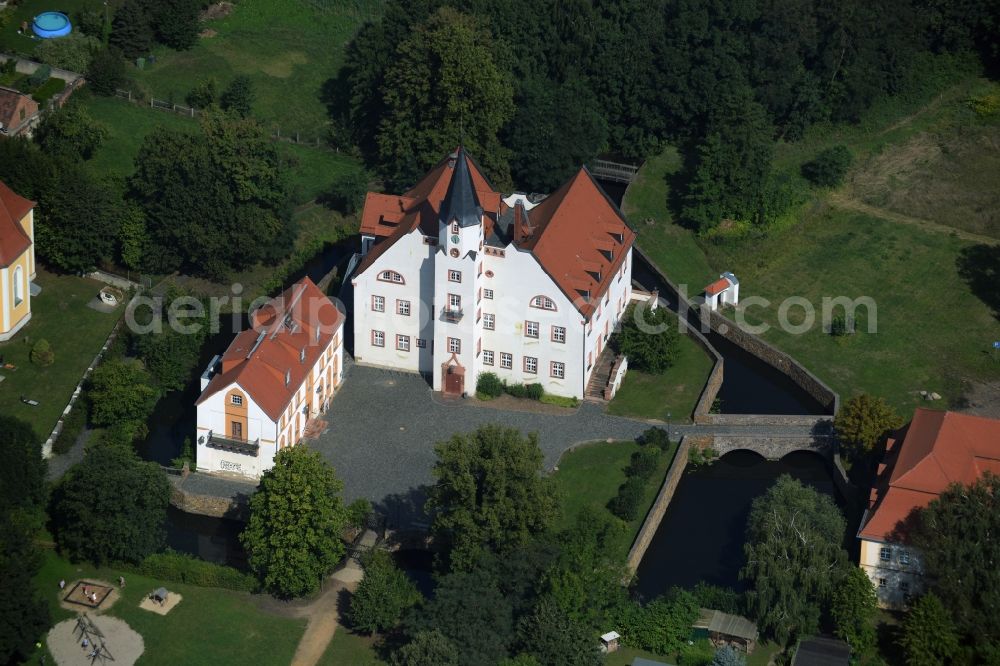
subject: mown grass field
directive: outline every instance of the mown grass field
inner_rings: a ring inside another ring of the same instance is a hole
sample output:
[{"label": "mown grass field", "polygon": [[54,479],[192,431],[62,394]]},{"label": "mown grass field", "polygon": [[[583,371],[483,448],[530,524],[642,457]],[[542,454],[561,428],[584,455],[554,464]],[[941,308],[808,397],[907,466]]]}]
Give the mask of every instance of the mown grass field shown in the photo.
[{"label": "mown grass field", "polygon": [[[626,195],[625,209],[640,228],[639,244],[677,283],[701,284],[723,270],[732,270],[741,278],[741,297],[762,296],[773,305],[746,309],[748,323],[778,324],[778,305],[789,296],[805,297],[815,308],[818,323],[803,335],[772,328],[763,337],[792,355],[846,398],[862,391],[884,396],[906,417],[921,400],[918,391],[936,391],[945,398],[936,407],[961,406],[971,383],[1000,380],[1000,364],[993,360],[991,343],[1000,339],[1000,324],[986,301],[993,302],[981,285],[975,293],[959,270],[963,255],[973,244],[944,229],[910,224],[891,214],[861,213],[836,205],[848,187],[836,192],[814,190],[791,222],[761,237],[705,241],[670,221],[668,176],[680,166],[673,149],[646,164]],[[844,143],[857,158],[847,182],[860,175],[880,185],[887,200],[903,201],[896,188],[916,186],[890,173],[876,178],[880,157],[941,131],[955,136],[974,136],[993,124],[975,118],[966,104],[970,96],[990,87],[976,76],[965,76],[918,104],[900,105],[892,114],[884,107],[876,108],[856,126],[816,126],[801,142],[777,146],[775,168],[792,174],[825,147]],[[904,210],[931,217],[939,225],[962,226],[941,212],[957,201],[969,207],[984,199],[992,201],[1000,190],[1000,171],[983,169],[993,158],[989,144],[975,150],[948,153],[948,159],[922,162],[919,182],[958,178],[948,174],[958,160],[962,173],[979,173],[978,178],[966,177],[952,199],[933,200],[935,206]],[[877,304],[877,333],[832,337],[820,329],[822,297],[871,297]],[[802,309],[794,306],[788,313],[790,323],[801,323]],[[989,263],[979,266],[981,281],[988,282]],[[652,228],[641,221],[648,216],[657,221]]]},{"label": "mown grass field", "polygon": [[[553,476],[560,499],[562,510],[556,529],[563,529],[572,526],[582,511],[587,510],[608,512],[607,504],[617,493],[619,486],[626,480],[625,469],[629,463],[632,454],[643,447],[633,441],[616,441],[612,442],[598,442],[582,445],[564,453]],[[617,545],[620,558],[626,556],[638,531],[659,491],[666,473],[676,453],[677,444],[673,443],[660,457],[656,468],[648,482],[643,504],[636,520],[622,524],[621,540]]]},{"label": "mown grass field", "polygon": [[199,80],[213,77],[222,89],[237,75],[250,76],[256,93],[254,114],[271,129],[279,129],[287,135],[299,132],[310,139],[325,136],[328,117],[323,91],[327,81],[335,77],[343,60],[344,48],[361,24],[378,17],[381,4],[373,0],[346,0],[337,2],[298,0],[240,0],[228,16],[203,23],[206,31],[191,50],[179,52],[160,47],[155,51],[156,63],[132,74],[143,91],[157,98],[182,103],[186,95]]},{"label": "mown grass field", "polygon": [[[99,351],[121,314],[124,306],[120,306],[116,312],[107,314],[86,307],[104,285],[95,281],[75,276],[52,274],[38,266],[36,283],[42,287],[42,293],[31,299],[32,319],[12,340],[0,344],[0,353],[5,363],[16,366],[15,370],[0,369],[3,380],[0,384],[0,413],[28,421],[42,441],[48,437],[87,367]],[[40,367],[30,361],[30,348],[40,339],[48,339],[56,356],[52,366]],[[39,406],[30,406],[21,401],[22,396],[39,401]]]},{"label": "mown grass field", "polygon": [[608,412],[617,415],[666,420],[668,412],[673,423],[689,421],[702,391],[712,370],[714,360],[688,336],[682,334],[679,341],[678,355],[673,365],[661,375],[647,373],[634,369],[629,369],[615,397],[608,405]]},{"label": "mown grass field", "polygon": [[[105,613],[123,620],[143,637],[145,649],[139,663],[172,665],[183,664],[199,665],[288,664],[305,629],[306,620],[282,617],[261,609],[256,598],[248,594],[161,581],[109,568],[96,568],[86,564],[73,564],[51,551],[46,551],[43,568],[36,578],[37,587],[51,605],[53,624],[77,615],[58,606],[58,582],[95,578],[115,583],[120,575],[125,575],[127,584],[120,599]],[[164,617],[137,607],[144,597],[161,585],[182,596],[183,600]],[[40,650],[33,663],[39,664]],[[49,655],[46,662],[53,663]]]}]

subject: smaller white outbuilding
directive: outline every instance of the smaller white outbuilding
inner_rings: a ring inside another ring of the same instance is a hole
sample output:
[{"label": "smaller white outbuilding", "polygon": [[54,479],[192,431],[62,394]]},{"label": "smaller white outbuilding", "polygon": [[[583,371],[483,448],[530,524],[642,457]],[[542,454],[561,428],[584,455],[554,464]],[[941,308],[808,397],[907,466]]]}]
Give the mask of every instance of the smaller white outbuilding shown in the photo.
[{"label": "smaller white outbuilding", "polygon": [[602,652],[608,653],[617,651],[619,647],[620,634],[616,631],[612,631],[601,635],[601,646]]},{"label": "smaller white outbuilding", "polygon": [[719,279],[704,288],[704,300],[710,311],[716,311],[721,306],[731,305],[736,306],[739,300],[739,281],[733,273],[729,272],[722,273]]}]

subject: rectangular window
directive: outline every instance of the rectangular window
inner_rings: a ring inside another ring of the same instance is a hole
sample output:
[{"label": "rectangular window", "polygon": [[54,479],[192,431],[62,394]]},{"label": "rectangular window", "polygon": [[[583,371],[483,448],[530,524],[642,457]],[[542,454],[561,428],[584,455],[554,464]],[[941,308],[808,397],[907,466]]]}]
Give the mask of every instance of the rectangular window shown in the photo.
[{"label": "rectangular window", "polygon": [[371,306],[373,311],[378,312],[385,312],[385,299],[383,296],[373,295],[372,300]]},{"label": "rectangular window", "polygon": [[562,362],[551,361],[550,364],[550,373],[551,377],[558,379],[565,379],[565,364]]},{"label": "rectangular window", "polygon": [[456,311],[461,309],[461,296],[456,294],[448,294],[448,304],[450,309]]},{"label": "rectangular window", "polygon": [[448,270],[448,281],[453,282],[460,283],[462,280],[462,275],[461,271],[455,270]]},{"label": "rectangular window", "polygon": [[406,316],[410,316],[410,301],[397,299],[396,304],[396,311],[398,315]]},{"label": "rectangular window", "polygon": [[487,299],[493,299],[494,297],[494,293],[492,289],[484,289],[483,292],[483,297]]},{"label": "rectangular window", "polygon": [[525,334],[527,337],[538,338],[539,336],[539,326],[538,322],[530,321],[525,321]]},{"label": "rectangular window", "polygon": [[461,353],[461,340],[457,338],[448,337],[448,349],[449,353],[454,353],[456,354]]},{"label": "rectangular window", "polygon": [[396,337],[396,349],[400,351],[404,351],[408,352],[410,349],[410,337],[405,335],[397,334]]},{"label": "rectangular window", "polygon": [[508,353],[500,352],[500,367],[504,369],[512,369],[512,354]]},{"label": "rectangular window", "polygon": [[426,343],[426,339],[421,338],[417,338],[416,340],[416,344],[417,348],[426,348],[427,344]]},{"label": "rectangular window", "polygon": [[901,564],[906,565],[910,565],[910,557],[909,553],[905,551],[901,551],[899,555],[899,560]]},{"label": "rectangular window", "polygon": [[883,578],[879,578],[877,579],[878,583],[878,587],[881,588],[886,588],[887,586],[887,579]]},{"label": "rectangular window", "polygon": [[484,313],[483,318],[484,325],[484,329],[489,330],[495,330],[495,315],[491,313]]},{"label": "rectangular window", "polygon": [[566,339],[566,331],[565,327],[557,326],[552,326],[551,337],[553,342],[561,343],[565,343]]},{"label": "rectangular window", "polygon": [[483,350],[483,361],[484,365],[494,366],[494,352],[491,350]]},{"label": "rectangular window", "polygon": [[231,403],[235,406],[243,406],[243,397],[238,395],[231,395]]},{"label": "rectangular window", "polygon": [[908,581],[900,581],[899,584],[899,588],[904,594],[908,593],[910,589],[910,585]]},{"label": "rectangular window", "polygon": [[524,372],[533,374],[537,374],[537,367],[538,363],[536,357],[525,356],[523,359],[523,366]]},{"label": "rectangular window", "polygon": [[373,330],[371,333],[371,337],[372,345],[378,347],[385,347],[385,335],[384,331]]},{"label": "rectangular window", "polygon": [[888,547],[881,547],[879,553],[880,561],[885,562],[889,562],[891,559],[891,549]]}]

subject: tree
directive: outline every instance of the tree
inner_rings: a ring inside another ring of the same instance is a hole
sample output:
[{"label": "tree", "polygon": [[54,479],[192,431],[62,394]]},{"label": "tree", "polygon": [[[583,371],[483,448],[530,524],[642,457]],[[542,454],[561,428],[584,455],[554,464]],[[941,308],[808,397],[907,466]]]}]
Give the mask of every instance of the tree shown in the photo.
[{"label": "tree", "polygon": [[368,188],[369,179],[367,174],[363,171],[351,169],[336,176],[327,192],[321,196],[323,200],[335,209],[346,215],[351,215],[359,211],[363,207]]},{"label": "tree", "polygon": [[97,50],[93,55],[87,69],[87,75],[88,87],[96,93],[105,96],[114,96],[117,90],[125,85],[127,77],[123,55],[120,50],[113,46]]},{"label": "tree", "polygon": [[834,427],[838,438],[846,453],[853,458],[858,459],[870,453],[889,433],[902,425],[902,420],[891,406],[881,397],[875,397],[868,394],[862,394],[852,397],[843,403],[834,420]]},{"label": "tree", "polygon": [[346,549],[340,537],[348,518],[340,496],[343,486],[333,470],[321,457],[319,453],[301,444],[283,449],[276,455],[273,468],[264,473],[258,490],[250,499],[250,520],[239,538],[247,552],[249,565],[269,592],[284,598],[301,596],[317,590],[321,580],[340,560]]},{"label": "tree", "polygon": [[475,569],[469,572],[457,571],[440,578],[433,597],[419,609],[409,613],[404,623],[406,634],[416,637],[419,633],[437,629],[459,650],[459,663],[474,666],[491,666],[508,655],[508,649],[515,640],[511,601],[498,589],[497,582],[483,569]]},{"label": "tree", "polygon": [[121,213],[118,243],[118,254],[124,265],[133,270],[139,270],[144,263],[144,258],[149,250],[150,241],[145,222],[145,218],[142,210],[135,202],[125,201]]},{"label": "tree", "polygon": [[525,652],[533,657],[541,664],[558,664],[562,666],[598,666],[603,663],[603,659],[593,639],[593,633],[590,628],[568,616],[555,601],[549,598],[543,598],[537,604],[533,613],[521,620],[519,629],[521,641]]},{"label": "tree", "polygon": [[623,608],[618,623],[625,642],[629,645],[663,654],[674,653],[681,649],[686,643],[690,635],[690,628],[698,616],[698,605],[693,595],[686,591],[673,588],[668,595],[660,596],[644,606],[632,602]]},{"label": "tree", "polygon": [[55,355],[49,342],[45,339],[39,339],[33,346],[30,355],[30,360],[37,365],[44,367],[51,366],[55,359]]},{"label": "tree", "polygon": [[245,75],[239,75],[234,78],[220,96],[220,105],[223,110],[231,111],[243,118],[249,117],[252,112],[252,106],[255,100],[255,94],[251,79]]},{"label": "tree", "polygon": [[597,100],[587,84],[582,78],[575,76],[558,85],[546,80],[532,79],[522,83],[516,113],[510,125],[506,142],[513,152],[511,167],[516,185],[527,191],[551,192],[576,172],[582,164],[598,154],[605,144],[607,137],[607,125],[600,113]]},{"label": "tree", "polygon": [[1000,650],[1000,618],[994,609],[1000,608],[1000,571],[996,564],[1000,559],[1000,543],[995,535],[1000,534],[1000,476],[987,472],[984,476],[969,486],[952,485],[917,515],[914,543],[920,549],[923,565],[933,591],[962,634],[969,636],[983,662],[986,654]]},{"label": "tree", "polygon": [[150,384],[151,378],[141,364],[135,361],[119,359],[110,359],[97,366],[91,374],[89,396],[91,407],[91,418],[95,425],[104,427],[126,422],[144,422],[152,410],[158,397],[158,392]]},{"label": "tree", "polygon": [[120,52],[124,58],[131,60],[149,54],[153,46],[154,33],[152,25],[153,12],[148,0],[126,0],[114,13],[109,41],[109,45]]},{"label": "tree", "polygon": [[417,603],[422,597],[406,574],[396,567],[391,557],[386,551],[376,550],[364,565],[364,576],[351,598],[349,620],[354,628],[368,634],[382,632],[395,626],[404,612]]},{"label": "tree", "polygon": [[412,640],[393,653],[392,660],[394,666],[459,666],[459,653],[454,644],[439,631],[435,630],[418,632]]},{"label": "tree", "polygon": [[80,104],[72,102],[45,115],[44,121],[38,128],[35,135],[36,140],[47,154],[71,160],[89,160],[106,139],[108,133],[106,127],[94,120]]},{"label": "tree", "polygon": [[0,454],[6,462],[17,473],[8,474],[0,486],[0,515],[9,516],[16,510],[39,515],[44,509],[47,496],[45,476],[47,469],[47,462],[42,456],[41,444],[30,424],[15,418],[0,415]]},{"label": "tree", "polygon": [[801,170],[803,176],[815,185],[826,187],[836,187],[841,183],[849,168],[853,159],[851,152],[846,146],[838,145],[822,151],[812,160],[802,165]]},{"label": "tree", "polygon": [[86,560],[98,565],[110,562],[138,562],[163,547],[165,536],[164,527],[171,486],[157,464],[141,461],[131,449],[113,446],[97,446],[87,451],[82,462],[70,469],[53,491],[52,520],[56,542],[60,550],[74,560]]},{"label": "tree", "polygon": [[[139,334],[133,332],[131,339],[136,354],[162,391],[182,390],[191,378],[198,364],[202,346],[210,326],[207,313],[208,309],[203,302],[197,302],[192,296],[176,289],[169,289],[164,302],[168,304],[178,303],[182,299],[191,301],[191,316],[181,316],[182,308],[177,308],[175,319],[177,326],[164,324],[162,330]],[[140,327],[149,322],[137,313],[136,320]],[[196,302],[201,304],[200,314],[197,309]],[[149,311],[148,317],[159,316]]]},{"label": "tree", "polygon": [[831,615],[836,627],[835,631],[837,636],[847,642],[858,655],[864,654],[875,646],[875,619],[877,611],[877,596],[871,580],[863,570],[856,566],[848,565],[847,569],[840,578],[833,591],[831,609]]},{"label": "tree", "polygon": [[627,357],[630,366],[650,373],[661,374],[671,366],[677,354],[679,346],[678,318],[662,306],[652,310],[647,304],[629,306],[623,318],[620,331],[616,334],[612,341],[615,350]]},{"label": "tree", "polygon": [[844,518],[830,498],[784,474],[764,495],[754,499],[748,521],[744,550],[747,562],[740,572],[740,578],[747,581],[746,601],[748,610],[763,631],[783,642],[794,636],[817,631],[821,614],[828,602],[833,587],[833,576],[844,564],[845,554],[841,547],[845,528]]},{"label": "tree", "polygon": [[919,599],[909,610],[903,624],[900,644],[904,651],[907,666],[938,666],[949,663],[959,650],[959,637],[952,619],[938,597],[932,593],[928,593]]},{"label": "tree", "polygon": [[158,0],[151,7],[153,11],[153,25],[157,41],[175,50],[187,50],[195,45],[200,31],[199,14],[201,7],[201,0]]},{"label": "tree", "polygon": [[207,108],[215,104],[218,98],[217,82],[214,78],[209,77],[199,81],[186,95],[185,100],[189,106],[201,109]]},{"label": "tree", "polygon": [[744,653],[735,648],[730,645],[724,645],[716,650],[710,666],[746,666],[746,657]]},{"label": "tree", "polygon": [[129,181],[128,199],[143,210],[149,246],[146,256],[148,270],[172,271],[181,269],[222,280],[229,271],[247,268],[257,262],[275,262],[287,254],[294,238],[294,228],[287,213],[284,172],[277,150],[260,125],[251,119],[239,119],[220,112],[204,112],[197,133],[157,128],[145,138],[136,160],[136,169]]},{"label": "tree", "polygon": [[551,481],[541,475],[543,459],[536,434],[524,438],[516,429],[487,424],[470,434],[455,434],[450,440],[436,444],[437,459],[433,471],[436,482],[429,492],[427,511],[433,516],[432,533],[445,548],[452,568],[468,570],[483,552],[499,553],[519,546],[551,524],[557,512],[557,503]]},{"label": "tree", "polygon": [[394,60],[387,70],[382,88],[385,111],[378,130],[377,143],[382,168],[393,187],[407,187],[460,143],[479,160],[488,176],[500,187],[509,182],[508,151],[499,142],[498,133],[514,114],[513,88],[510,78],[494,61],[493,48],[474,19],[449,7],[442,7],[399,44]]}]

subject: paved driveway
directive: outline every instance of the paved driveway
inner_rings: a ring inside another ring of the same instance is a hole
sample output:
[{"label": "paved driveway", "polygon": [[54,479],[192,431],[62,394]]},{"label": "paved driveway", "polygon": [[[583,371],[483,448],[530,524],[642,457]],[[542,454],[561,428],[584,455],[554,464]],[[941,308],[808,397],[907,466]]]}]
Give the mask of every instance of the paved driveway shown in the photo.
[{"label": "paved driveway", "polygon": [[420,486],[433,482],[431,470],[435,461],[434,445],[454,433],[469,432],[484,424],[497,423],[517,428],[523,432],[537,432],[548,470],[555,465],[563,451],[578,443],[609,438],[633,439],[650,426],[640,421],[605,415],[598,404],[584,403],[577,412],[560,415],[505,411],[475,405],[475,400],[441,401],[420,376],[355,365],[323,418],[329,423],[327,431],[311,444],[332,464],[345,484],[344,496],[347,502],[359,497],[367,497],[389,516],[390,520],[405,523],[417,518],[424,499]]}]

